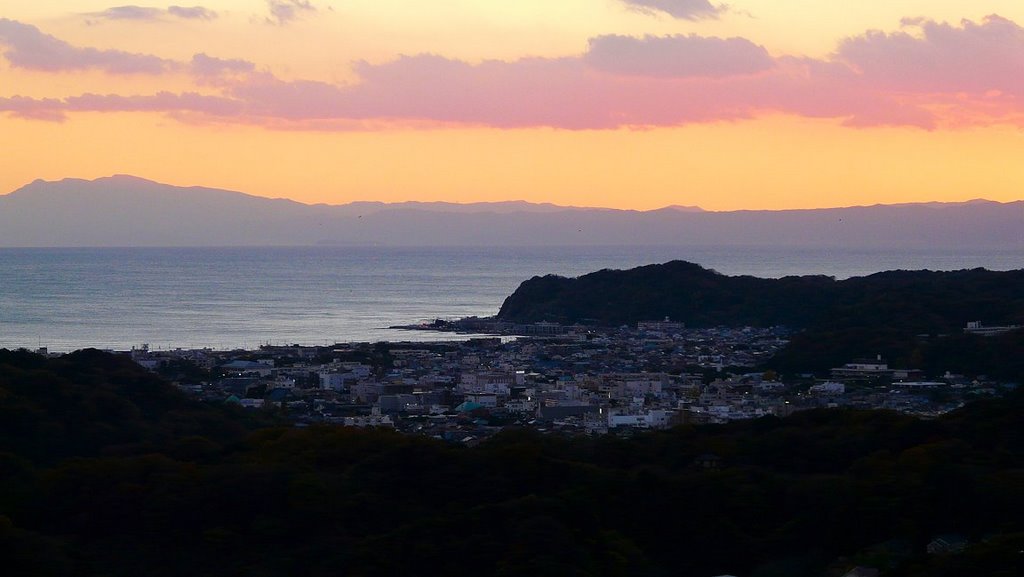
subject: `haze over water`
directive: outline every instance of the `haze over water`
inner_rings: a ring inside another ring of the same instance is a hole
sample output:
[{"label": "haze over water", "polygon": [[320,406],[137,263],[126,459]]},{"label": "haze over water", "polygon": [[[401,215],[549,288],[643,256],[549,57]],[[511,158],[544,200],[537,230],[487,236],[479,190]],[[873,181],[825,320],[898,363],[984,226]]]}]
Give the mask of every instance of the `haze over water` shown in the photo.
[{"label": "haze over water", "polygon": [[605,268],[626,268],[676,259],[692,261],[726,274],[777,278],[788,275],[821,274],[843,278],[894,269],[951,270],[980,267],[1001,270],[1024,268],[1024,255],[1015,250],[955,251],[942,250],[888,251],[762,247],[655,247],[437,248],[322,247],[273,248],[0,249],[0,348],[44,346],[58,352],[87,347],[125,349],[145,343],[155,348],[195,347],[252,348],[264,343],[317,345],[345,341],[414,340],[451,339],[451,334],[390,330],[385,327],[432,319],[492,315],[523,280],[542,274],[576,276]]}]

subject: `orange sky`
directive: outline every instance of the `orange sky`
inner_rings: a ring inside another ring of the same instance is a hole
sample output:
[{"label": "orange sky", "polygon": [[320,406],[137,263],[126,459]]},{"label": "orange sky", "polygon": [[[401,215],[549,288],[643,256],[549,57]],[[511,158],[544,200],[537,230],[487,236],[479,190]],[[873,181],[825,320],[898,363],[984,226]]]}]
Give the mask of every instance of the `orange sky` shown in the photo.
[{"label": "orange sky", "polygon": [[725,6],[703,0],[591,0],[429,3],[393,0],[355,1],[338,4],[292,0],[211,2],[179,9],[151,2],[113,8],[104,2],[8,1],[0,28],[0,193],[37,179],[92,178],[123,172],[172,184],[211,186],[309,202],[436,200],[464,202],[520,199],[561,204],[646,209],[670,205],[698,205],[711,210],[800,208],[980,198],[1006,201],[1024,199],[1024,6],[1019,1],[882,3],[735,1]]}]

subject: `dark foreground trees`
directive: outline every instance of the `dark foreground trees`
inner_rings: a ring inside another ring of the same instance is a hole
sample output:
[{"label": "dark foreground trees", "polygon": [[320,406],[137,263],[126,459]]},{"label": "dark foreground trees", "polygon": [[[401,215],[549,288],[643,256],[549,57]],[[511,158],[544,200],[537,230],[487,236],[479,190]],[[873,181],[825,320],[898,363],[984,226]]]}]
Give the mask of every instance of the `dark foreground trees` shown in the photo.
[{"label": "dark foreground trees", "polygon": [[[1024,396],[975,404],[939,420],[925,421],[886,412],[810,411],[790,417],[617,437],[563,439],[523,430],[507,431],[473,449],[382,431],[314,427],[306,430],[266,427],[228,409],[194,404],[125,360],[90,351],[51,361],[21,353],[0,352],[0,426],[3,432],[0,460],[0,550],[7,575],[664,575],[820,576],[840,573],[858,564],[878,567],[886,575],[1019,575],[1024,519]],[[962,553],[928,556],[924,547],[938,535],[959,535],[969,543]]]}]

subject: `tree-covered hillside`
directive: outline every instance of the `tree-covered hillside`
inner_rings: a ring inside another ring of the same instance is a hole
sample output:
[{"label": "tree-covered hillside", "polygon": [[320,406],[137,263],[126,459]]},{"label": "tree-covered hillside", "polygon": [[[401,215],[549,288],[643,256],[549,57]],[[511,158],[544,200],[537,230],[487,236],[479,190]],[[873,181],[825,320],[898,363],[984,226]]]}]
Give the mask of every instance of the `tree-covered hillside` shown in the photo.
[{"label": "tree-covered hillside", "polygon": [[650,265],[627,270],[604,270],[573,278],[550,275],[525,281],[504,301],[497,318],[519,322],[554,321],[570,323],[591,321],[612,325],[669,317],[696,327],[727,325],[771,326],[784,325],[801,328],[830,327],[888,326],[915,331],[960,331],[968,321],[1024,322],[1024,270],[1001,272],[980,269],[946,272],[924,271],[892,271],[842,280],[821,276],[784,277],[777,279],[724,275],[686,261],[674,261],[659,265]]},{"label": "tree-covered hillside", "polygon": [[[968,321],[981,321],[988,324],[1024,324],[1024,270],[1001,272],[980,269],[946,272],[924,271],[892,271],[842,280],[819,276],[786,277],[775,279],[723,275],[688,262],[676,261],[626,270],[604,270],[574,278],[553,276],[535,277],[521,284],[503,303],[497,318],[518,322],[554,321],[565,323],[581,322],[614,326],[668,317],[692,327],[784,325],[801,331],[773,364],[774,368],[787,371],[824,370],[860,356],[882,354],[895,363],[912,368],[931,368],[928,360],[951,348],[950,342],[963,345],[973,350],[960,364],[969,370],[989,372],[983,361],[1003,357],[1002,352],[1016,350],[1024,356],[1019,337],[1010,337],[1011,343],[977,338],[939,342],[938,336],[960,336]],[[1024,372],[999,366],[994,370],[1019,378]]]}]

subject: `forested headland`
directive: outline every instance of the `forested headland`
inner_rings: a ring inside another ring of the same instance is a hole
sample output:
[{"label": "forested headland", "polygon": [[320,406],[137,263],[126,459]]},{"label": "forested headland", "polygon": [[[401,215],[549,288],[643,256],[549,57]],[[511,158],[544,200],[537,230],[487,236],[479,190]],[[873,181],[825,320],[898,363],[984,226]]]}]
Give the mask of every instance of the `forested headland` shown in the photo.
[{"label": "forested headland", "polygon": [[604,270],[574,278],[551,275],[526,280],[504,302],[496,318],[516,322],[545,321],[613,326],[669,317],[690,327],[739,326],[787,326],[795,331],[791,343],[770,361],[769,367],[782,372],[825,371],[858,357],[884,356],[891,365],[933,371],[948,370],[1007,379],[1024,379],[1024,330],[992,337],[963,334],[967,322],[978,321],[993,325],[1024,325],[1024,270],[1002,272],[979,269],[952,271],[891,271],[841,280],[823,276],[793,276],[776,279],[724,275],[683,260],[625,270]]}]

